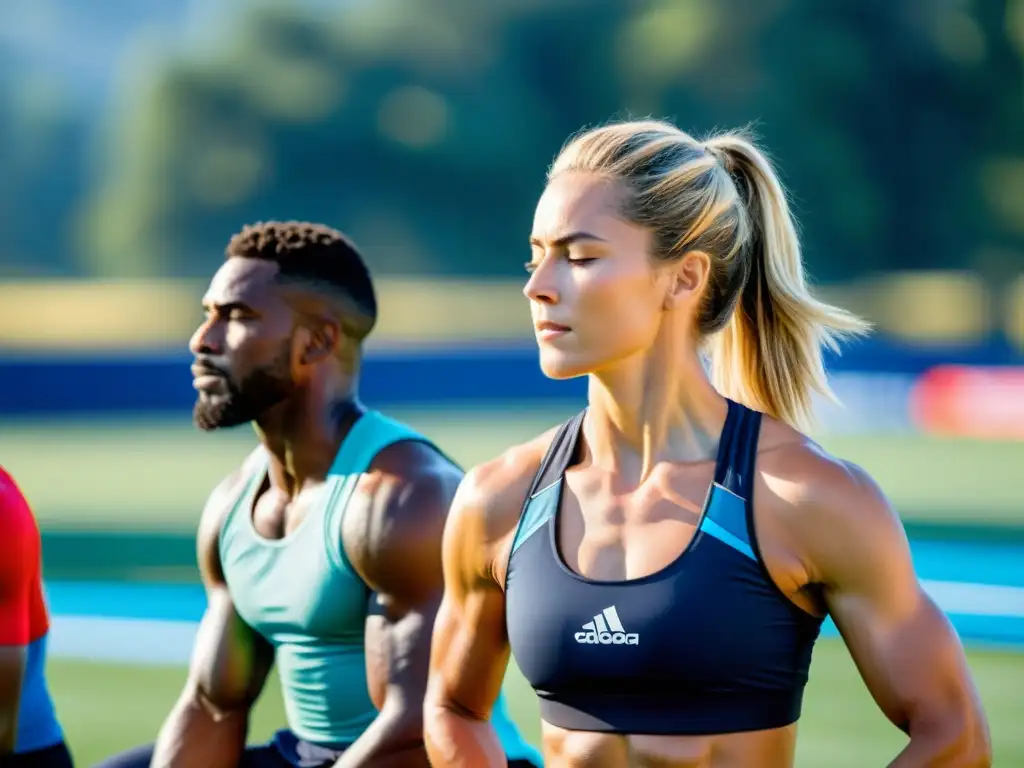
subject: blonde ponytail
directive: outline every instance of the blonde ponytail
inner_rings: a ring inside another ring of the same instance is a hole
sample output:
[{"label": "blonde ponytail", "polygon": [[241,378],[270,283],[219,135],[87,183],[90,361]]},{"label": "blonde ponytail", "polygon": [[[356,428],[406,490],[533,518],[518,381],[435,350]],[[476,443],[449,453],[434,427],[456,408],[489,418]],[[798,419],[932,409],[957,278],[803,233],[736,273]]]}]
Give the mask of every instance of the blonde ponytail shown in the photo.
[{"label": "blonde ponytail", "polygon": [[814,392],[836,400],[828,384],[822,354],[824,346],[837,351],[840,340],[868,332],[869,323],[840,308],[819,301],[811,295],[806,282],[797,230],[782,186],[766,157],[747,139],[731,133],[708,140],[703,146],[722,163],[737,187],[746,215],[747,235],[739,253],[749,272],[737,305],[724,327],[707,339],[707,350],[711,358],[712,380],[722,394],[778,418],[798,428],[806,429],[813,425],[812,405]]}]

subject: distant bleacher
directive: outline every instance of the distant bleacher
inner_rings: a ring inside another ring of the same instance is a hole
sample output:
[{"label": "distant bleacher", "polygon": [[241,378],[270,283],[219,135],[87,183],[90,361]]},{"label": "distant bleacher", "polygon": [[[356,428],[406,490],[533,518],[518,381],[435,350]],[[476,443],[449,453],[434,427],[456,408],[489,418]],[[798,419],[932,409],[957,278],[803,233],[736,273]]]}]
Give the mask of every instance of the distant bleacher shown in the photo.
[{"label": "distant bleacher", "polygon": [[[12,351],[56,353],[92,350],[132,350],[181,349],[201,318],[200,301],[205,285],[202,281],[163,280],[157,281],[124,280],[120,281],[0,281],[0,355]],[[918,272],[871,277],[854,283],[821,288],[821,296],[871,319],[880,335],[900,344],[959,347],[985,344],[999,338],[1024,351],[1024,276],[997,292],[986,287],[974,274],[962,272]],[[380,322],[371,340],[370,348],[445,347],[470,342],[507,342],[530,338],[529,315],[519,280],[401,279],[379,279]]]}]

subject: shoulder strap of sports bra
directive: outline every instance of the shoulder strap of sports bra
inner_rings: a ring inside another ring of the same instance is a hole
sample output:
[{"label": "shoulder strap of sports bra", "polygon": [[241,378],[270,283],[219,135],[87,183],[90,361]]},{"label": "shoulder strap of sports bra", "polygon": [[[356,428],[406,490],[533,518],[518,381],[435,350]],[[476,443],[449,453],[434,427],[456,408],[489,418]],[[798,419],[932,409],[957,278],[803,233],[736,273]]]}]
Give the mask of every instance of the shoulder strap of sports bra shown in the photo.
[{"label": "shoulder strap of sports bra", "polygon": [[752,499],[753,481],[762,414],[732,400],[728,400],[728,413],[721,437],[715,473],[715,483],[744,499]]},{"label": "shoulder strap of sports bra", "polygon": [[506,563],[505,579],[510,572],[512,559],[520,545],[547,520],[553,516],[557,509],[558,495],[554,495],[554,503],[539,504],[537,499],[546,490],[560,483],[563,474],[575,459],[579,436],[586,411],[584,410],[563,423],[557,430],[533,479],[528,492],[523,500],[518,520]]},{"label": "shoulder strap of sports bra", "polygon": [[566,469],[572,464],[577,452],[579,437],[586,412],[585,408],[562,424],[556,433],[535,475],[524,503],[524,509],[530,498],[543,489],[560,480]]}]

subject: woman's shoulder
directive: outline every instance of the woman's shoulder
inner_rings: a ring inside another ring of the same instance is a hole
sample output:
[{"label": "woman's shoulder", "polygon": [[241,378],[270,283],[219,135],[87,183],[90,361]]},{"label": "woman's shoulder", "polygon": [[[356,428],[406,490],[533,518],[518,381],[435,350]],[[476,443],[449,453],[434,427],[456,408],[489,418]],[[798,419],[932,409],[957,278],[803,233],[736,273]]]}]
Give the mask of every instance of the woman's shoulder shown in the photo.
[{"label": "woman's shoulder", "polygon": [[559,427],[555,427],[532,439],[510,447],[495,458],[472,467],[463,480],[456,498],[459,505],[475,510],[498,528],[514,527],[524,502],[545,455]]},{"label": "woman's shoulder", "polygon": [[813,439],[781,421],[764,416],[757,454],[758,475],[790,503],[798,507],[843,507],[838,502],[864,486],[874,484],[867,472],[853,463],[833,454]]},{"label": "woman's shoulder", "polygon": [[789,540],[797,543],[805,560],[815,566],[811,571],[819,571],[842,557],[842,550],[852,548],[860,539],[903,538],[902,523],[877,483],[862,467],[834,455],[810,438],[779,422],[766,417],[757,455],[757,489],[755,496],[760,515],[767,515],[788,534]]},{"label": "woman's shoulder", "polygon": [[465,475],[455,495],[446,527],[446,552],[459,553],[459,559],[473,559],[489,578],[500,580],[494,568],[502,562],[516,530],[525,500],[530,491],[535,476],[559,428],[555,427],[532,439],[510,447],[496,457],[472,467]]}]

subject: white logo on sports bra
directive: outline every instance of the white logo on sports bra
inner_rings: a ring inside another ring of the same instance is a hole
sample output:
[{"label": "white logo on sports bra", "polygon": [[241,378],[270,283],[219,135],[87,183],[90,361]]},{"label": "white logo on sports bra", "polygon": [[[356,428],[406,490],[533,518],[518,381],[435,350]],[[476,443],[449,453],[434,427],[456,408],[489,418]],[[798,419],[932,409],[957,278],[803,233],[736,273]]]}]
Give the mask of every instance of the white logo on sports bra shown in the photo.
[{"label": "white logo on sports bra", "polygon": [[594,616],[594,620],[583,624],[583,631],[575,632],[575,640],[582,644],[621,645],[639,645],[639,634],[626,632],[613,605]]}]

